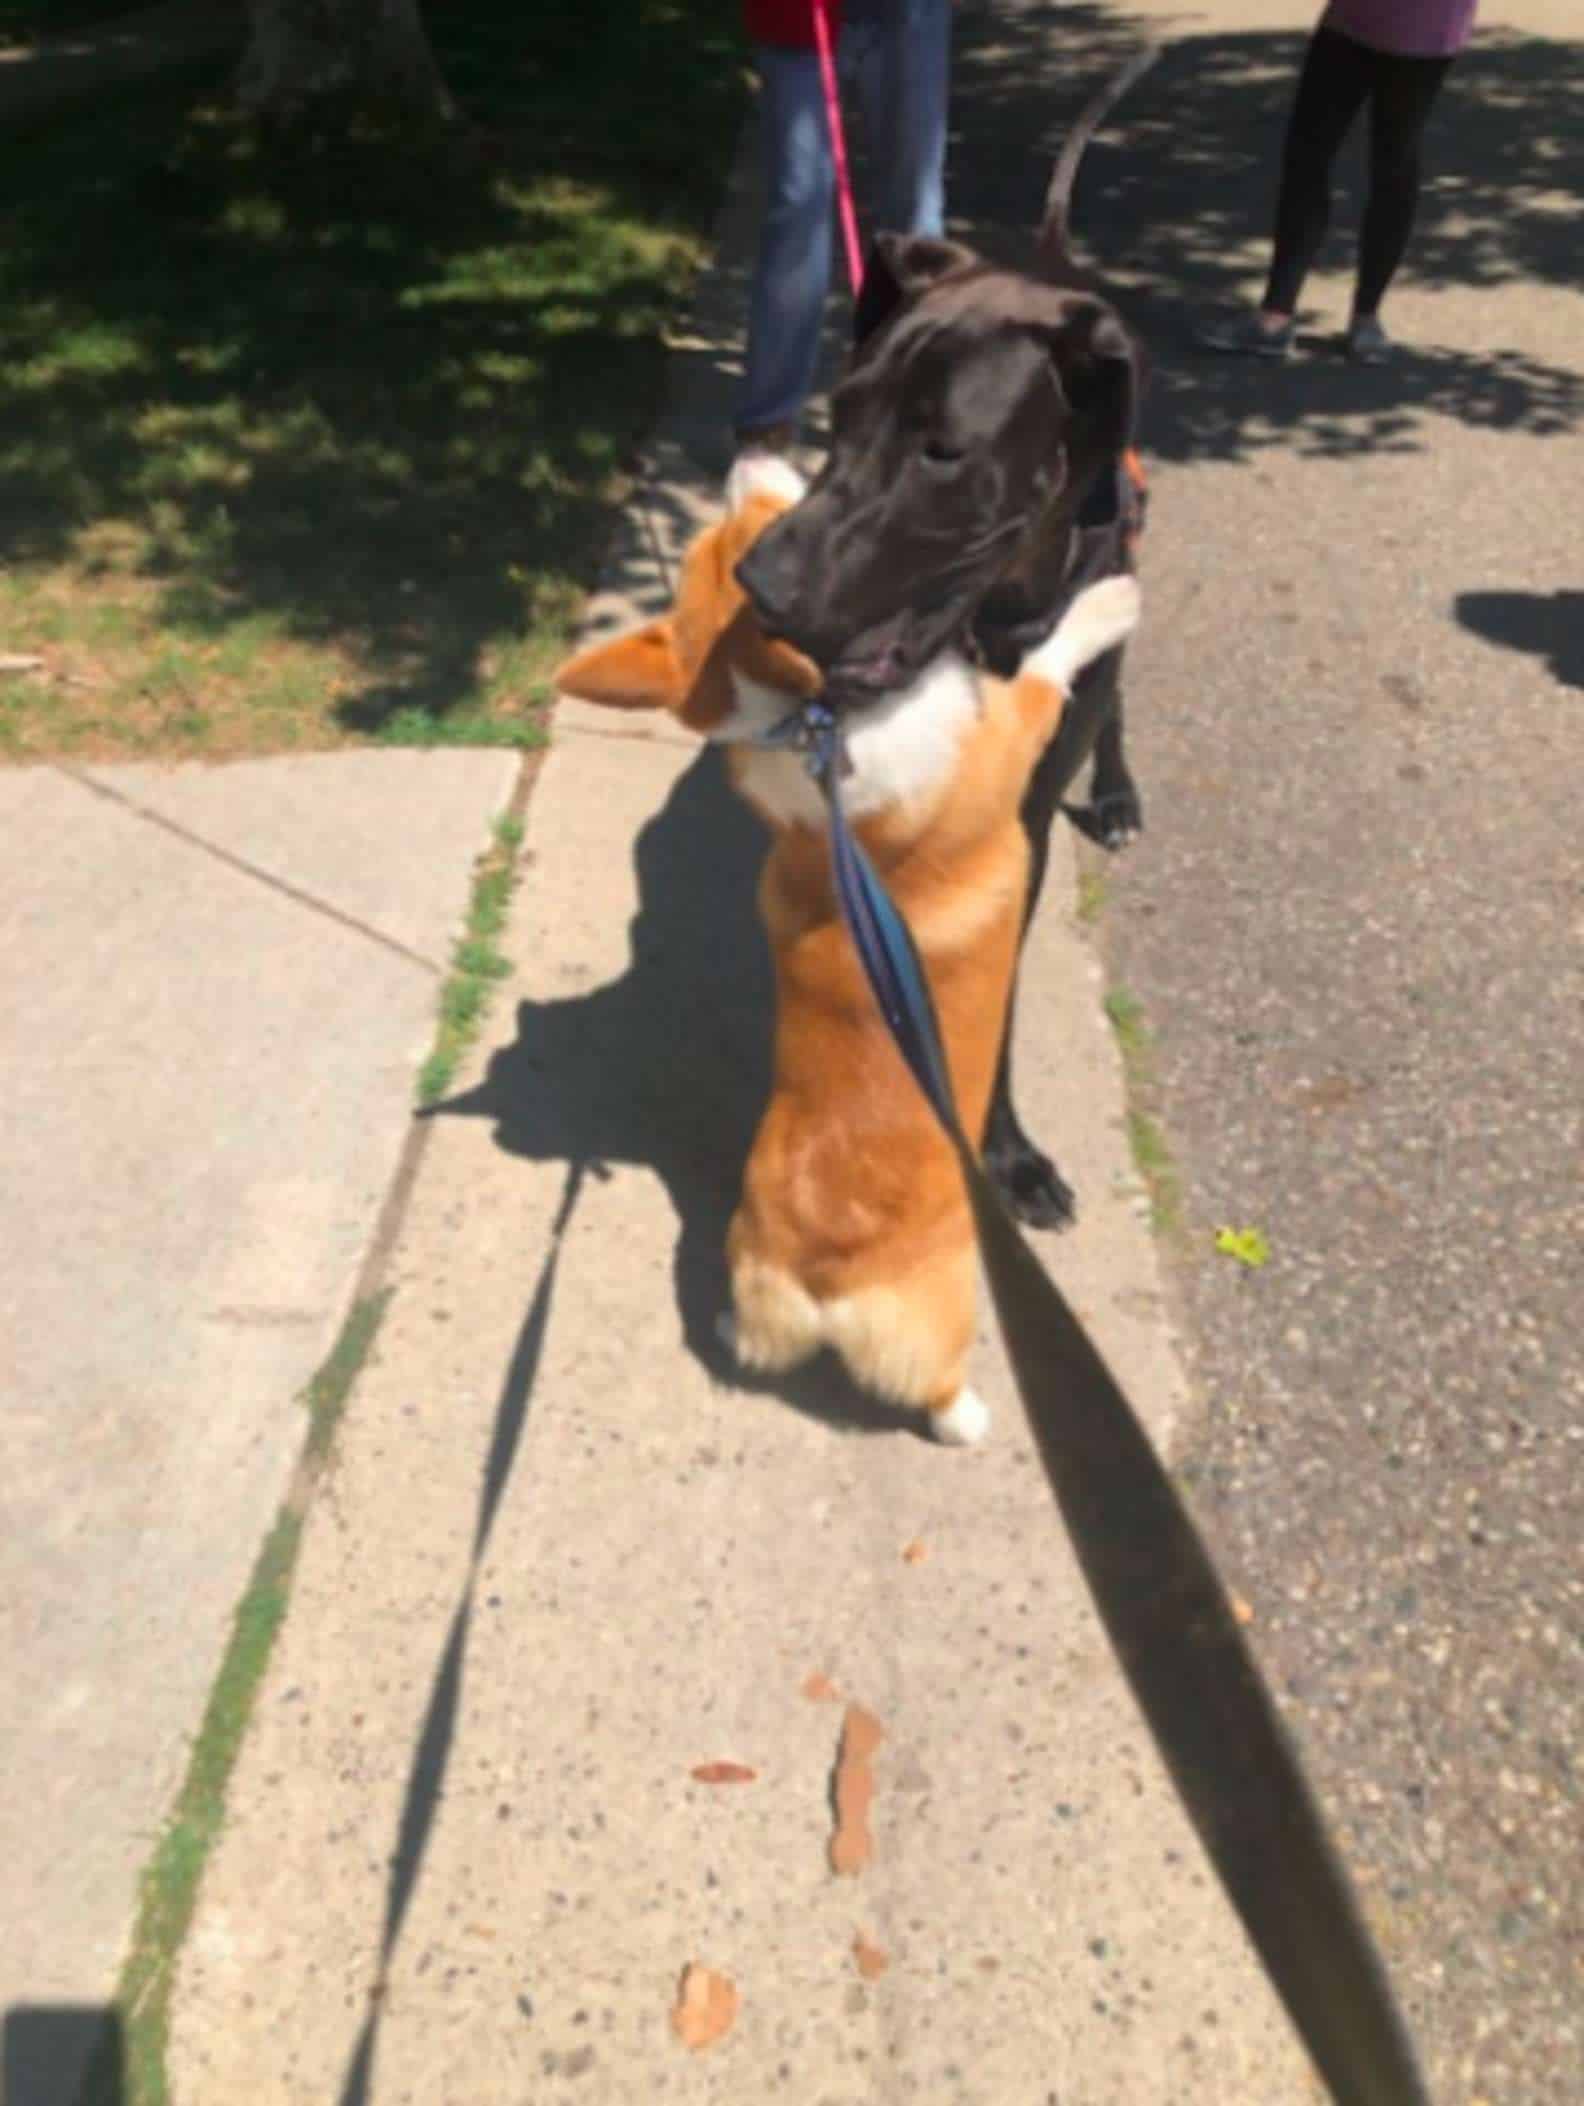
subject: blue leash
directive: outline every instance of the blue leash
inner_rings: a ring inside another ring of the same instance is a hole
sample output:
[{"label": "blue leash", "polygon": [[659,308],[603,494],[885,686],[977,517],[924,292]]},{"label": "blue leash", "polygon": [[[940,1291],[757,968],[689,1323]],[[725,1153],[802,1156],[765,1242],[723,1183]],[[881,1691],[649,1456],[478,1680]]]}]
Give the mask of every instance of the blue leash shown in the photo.
[{"label": "blue leash", "polygon": [[1009,1214],[960,1124],[929,984],[908,926],[881,883],[844,813],[839,785],[846,765],[840,717],[817,700],[788,716],[761,743],[798,748],[826,800],[837,901],[863,970],[900,1052],[958,1155],[1005,1344],[1041,1458],[1089,1587],[1122,1668],[1217,1875],[1337,2106],[1428,2106],[1428,2096],[1382,1966],[1304,1773],[1204,1544],[1122,1389]]}]

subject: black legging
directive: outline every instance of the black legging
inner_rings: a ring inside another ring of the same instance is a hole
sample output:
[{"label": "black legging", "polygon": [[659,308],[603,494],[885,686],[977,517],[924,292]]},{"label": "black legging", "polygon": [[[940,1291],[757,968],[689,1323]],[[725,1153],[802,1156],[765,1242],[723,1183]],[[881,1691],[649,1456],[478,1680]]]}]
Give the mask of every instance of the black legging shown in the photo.
[{"label": "black legging", "polygon": [[1306,55],[1285,142],[1272,264],[1263,306],[1273,313],[1291,314],[1329,223],[1331,165],[1364,100],[1370,103],[1370,155],[1368,194],[1360,235],[1354,314],[1373,316],[1401,260],[1413,224],[1419,188],[1419,144],[1426,119],[1451,62],[1450,58],[1405,56],[1379,52],[1323,25],[1314,32]]}]

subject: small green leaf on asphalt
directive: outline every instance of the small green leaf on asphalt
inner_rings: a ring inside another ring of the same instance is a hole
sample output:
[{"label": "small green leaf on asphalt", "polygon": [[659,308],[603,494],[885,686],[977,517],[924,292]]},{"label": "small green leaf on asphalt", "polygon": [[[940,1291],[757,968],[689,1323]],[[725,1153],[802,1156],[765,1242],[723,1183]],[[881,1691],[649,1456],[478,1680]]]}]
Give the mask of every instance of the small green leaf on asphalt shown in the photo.
[{"label": "small green leaf on asphalt", "polygon": [[1215,1249],[1252,1269],[1259,1269],[1267,1263],[1270,1255],[1269,1245],[1263,1233],[1256,1227],[1235,1228],[1223,1227],[1216,1232]]}]

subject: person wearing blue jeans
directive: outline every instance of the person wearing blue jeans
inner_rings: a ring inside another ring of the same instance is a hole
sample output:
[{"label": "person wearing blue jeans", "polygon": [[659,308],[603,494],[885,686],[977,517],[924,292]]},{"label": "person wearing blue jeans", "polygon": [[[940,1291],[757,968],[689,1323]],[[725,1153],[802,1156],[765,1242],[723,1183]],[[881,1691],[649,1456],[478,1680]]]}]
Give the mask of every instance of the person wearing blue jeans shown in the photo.
[{"label": "person wearing blue jeans", "polygon": [[[813,8],[820,0],[745,0],[760,82],[765,208],[752,284],[744,375],[734,420],[738,448],[790,446],[815,379],[825,302],[830,288],[834,245],[835,166],[814,33]],[[872,216],[878,230],[938,236],[943,232],[951,0],[846,0],[828,7],[843,85],[856,88],[877,189]]]}]

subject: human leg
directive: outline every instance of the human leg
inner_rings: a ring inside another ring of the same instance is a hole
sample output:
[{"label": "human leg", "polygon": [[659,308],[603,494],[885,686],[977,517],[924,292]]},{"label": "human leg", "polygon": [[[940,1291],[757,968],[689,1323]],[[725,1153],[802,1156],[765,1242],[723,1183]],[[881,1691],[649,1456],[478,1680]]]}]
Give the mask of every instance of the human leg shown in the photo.
[{"label": "human leg", "polygon": [[1354,325],[1375,315],[1404,255],[1415,217],[1420,185],[1420,149],[1424,126],[1452,61],[1448,58],[1393,56],[1383,54],[1370,100],[1370,142],[1369,185],[1360,234],[1358,270],[1354,303]]},{"label": "human leg", "polygon": [[1272,261],[1261,310],[1265,315],[1290,319],[1295,312],[1303,283],[1319,250],[1329,222],[1332,164],[1347,132],[1369,92],[1379,55],[1340,33],[1321,27],[1312,36],[1299,81],[1285,142],[1276,211]]},{"label": "human leg", "polygon": [[761,84],[761,124],[765,205],[751,289],[744,376],[734,422],[742,437],[796,421],[812,388],[817,365],[823,309],[830,282],[834,175],[816,55],[761,46],[757,52]]},{"label": "human leg", "polygon": [[1285,136],[1277,200],[1271,266],[1260,307],[1199,329],[1198,339],[1208,350],[1285,358],[1294,340],[1294,318],[1302,285],[1317,254],[1329,222],[1331,168],[1337,152],[1369,90],[1374,54],[1353,40],[1322,27],[1314,32],[1306,51]]},{"label": "human leg", "polygon": [[879,230],[939,237],[943,232],[951,21],[950,0],[894,0],[893,6],[852,9],[846,36],[849,67],[857,85],[875,178],[874,219]]}]

